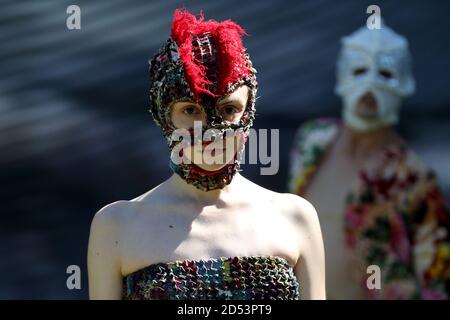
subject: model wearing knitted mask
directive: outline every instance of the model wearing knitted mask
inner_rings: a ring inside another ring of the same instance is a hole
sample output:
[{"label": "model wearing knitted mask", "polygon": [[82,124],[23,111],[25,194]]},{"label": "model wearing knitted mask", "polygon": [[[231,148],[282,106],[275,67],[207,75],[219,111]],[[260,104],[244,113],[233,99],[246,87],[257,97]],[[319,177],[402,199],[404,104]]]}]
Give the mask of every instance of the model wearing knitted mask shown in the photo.
[{"label": "model wearing knitted mask", "polygon": [[[245,33],[240,26],[229,20],[221,22],[197,18],[185,10],[177,10],[174,15],[171,37],[151,60],[150,77],[151,111],[156,122],[162,129],[171,151],[171,166],[174,172],[170,178],[142,195],[131,200],[117,201],[101,209],[94,217],[91,228],[88,255],[90,298],[95,299],[325,299],[324,257],[321,231],[314,207],[299,196],[273,192],[246,179],[238,171],[240,155],[254,118],[256,89],[255,73],[241,38]],[[216,144],[214,156],[229,152],[229,146],[220,146],[231,140],[233,144],[231,155],[221,163],[211,164],[195,160],[197,154],[203,155],[209,146]],[[176,136],[180,131],[188,133],[189,141],[178,141]],[[195,135],[196,121],[201,123],[200,135]]]},{"label": "model wearing knitted mask", "polygon": [[[174,140],[172,134],[177,129],[171,118],[172,107],[176,102],[193,101],[205,115],[202,125],[201,139],[209,131],[214,132],[214,140],[223,139],[227,130],[232,130],[243,140],[230,163],[225,163],[221,168],[211,171],[205,170],[194,163],[176,163],[172,160],[170,164],[174,172],[187,182],[204,191],[221,188],[230,183],[239,167],[239,162],[243,149],[244,144],[255,115],[255,102],[257,89],[256,72],[242,43],[241,36],[246,33],[241,27],[231,21],[222,22],[198,20],[192,15],[186,12],[179,11],[175,13],[171,36],[150,62],[150,73],[151,85],[150,89],[151,111],[155,121],[162,129],[171,151],[181,142]],[[244,85],[248,87],[248,99],[239,121],[235,122],[230,121],[218,106],[221,100],[239,87]],[[192,136],[191,143],[199,140]]]}]

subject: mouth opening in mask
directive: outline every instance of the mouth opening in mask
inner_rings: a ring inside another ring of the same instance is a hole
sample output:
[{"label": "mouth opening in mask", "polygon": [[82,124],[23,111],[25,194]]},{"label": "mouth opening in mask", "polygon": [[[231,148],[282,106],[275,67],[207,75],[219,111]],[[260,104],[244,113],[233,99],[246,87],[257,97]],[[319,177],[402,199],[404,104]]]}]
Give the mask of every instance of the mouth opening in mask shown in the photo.
[{"label": "mouth opening in mask", "polygon": [[[180,133],[176,132],[175,139],[177,139],[176,146],[171,154],[171,160],[177,164],[193,164],[209,172],[219,171],[222,167],[240,158],[246,142],[246,134],[241,130],[226,130],[222,132],[217,132],[220,130],[203,130],[196,125],[197,132],[192,129],[186,130],[180,128]],[[209,134],[209,131],[215,131],[215,134]],[[180,136],[182,141],[177,140]]]},{"label": "mouth opening in mask", "polygon": [[343,95],[343,102],[344,104],[342,112],[344,121],[347,126],[357,131],[371,131],[383,127],[391,126],[397,124],[398,120],[401,103],[402,98],[390,90],[374,86],[369,87],[365,86],[348,92]]},{"label": "mouth opening in mask", "polygon": [[357,104],[355,111],[358,117],[365,119],[373,119],[377,117],[378,117],[379,108],[378,106],[378,102],[374,94],[370,91],[368,91],[360,98]]}]

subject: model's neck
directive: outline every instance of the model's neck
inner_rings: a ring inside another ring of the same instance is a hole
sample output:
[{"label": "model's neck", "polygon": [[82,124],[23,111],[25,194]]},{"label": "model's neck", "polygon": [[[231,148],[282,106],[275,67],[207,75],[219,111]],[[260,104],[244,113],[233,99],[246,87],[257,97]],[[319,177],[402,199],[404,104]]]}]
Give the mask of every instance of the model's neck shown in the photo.
[{"label": "model's neck", "polygon": [[364,156],[379,151],[389,145],[397,145],[402,143],[401,139],[394,129],[393,127],[385,127],[365,132],[357,131],[345,125],[344,125],[341,136],[341,142],[344,149],[350,156]]},{"label": "model's neck", "polygon": [[231,182],[222,189],[216,189],[208,191],[204,191],[199,189],[183,180],[178,174],[174,173],[170,178],[170,183],[172,188],[176,190],[176,192],[182,196],[189,197],[194,199],[200,203],[207,205],[216,203],[221,200],[224,196],[228,195],[235,189],[234,186],[242,177],[237,171]]}]

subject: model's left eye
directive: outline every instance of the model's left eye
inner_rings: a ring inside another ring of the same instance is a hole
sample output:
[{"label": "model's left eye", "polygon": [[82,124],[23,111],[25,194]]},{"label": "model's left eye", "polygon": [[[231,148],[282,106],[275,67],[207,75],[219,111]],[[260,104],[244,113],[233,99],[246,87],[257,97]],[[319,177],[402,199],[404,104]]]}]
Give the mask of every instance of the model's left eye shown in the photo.
[{"label": "model's left eye", "polygon": [[221,110],[224,115],[233,116],[235,114],[241,112],[235,106],[231,105],[225,105]]}]

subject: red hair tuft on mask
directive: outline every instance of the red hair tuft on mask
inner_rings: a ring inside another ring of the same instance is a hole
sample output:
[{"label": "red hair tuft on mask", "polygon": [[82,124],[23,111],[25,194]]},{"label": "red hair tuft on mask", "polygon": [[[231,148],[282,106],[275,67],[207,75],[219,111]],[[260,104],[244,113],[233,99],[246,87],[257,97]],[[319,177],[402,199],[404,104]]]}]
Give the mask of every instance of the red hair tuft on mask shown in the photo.
[{"label": "red hair tuft on mask", "polygon": [[[247,65],[247,61],[245,57],[245,48],[242,43],[242,36],[247,34],[239,25],[230,20],[219,22],[212,20],[205,21],[202,12],[198,19],[193,15],[184,9],[177,9],[174,13],[174,18],[171,30],[171,38],[175,41],[178,46],[178,53],[184,68],[186,79],[195,97],[199,98],[201,93],[216,96],[224,94],[228,84],[233,83],[251,73]],[[212,82],[206,77],[207,67],[194,58],[192,41],[196,36],[200,36],[208,31],[214,39],[217,49],[218,93],[213,93],[206,88]]]}]

